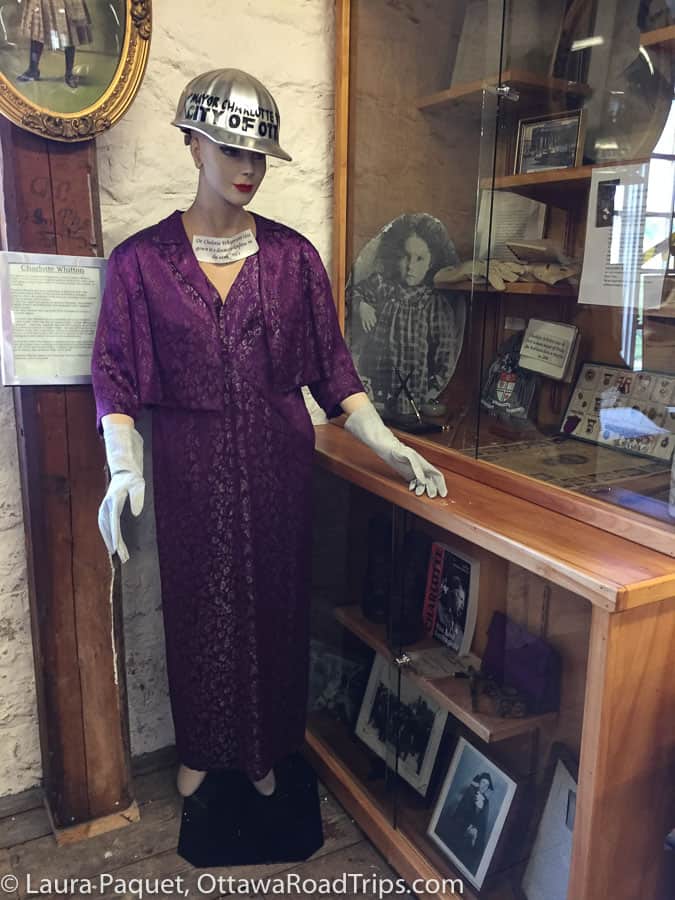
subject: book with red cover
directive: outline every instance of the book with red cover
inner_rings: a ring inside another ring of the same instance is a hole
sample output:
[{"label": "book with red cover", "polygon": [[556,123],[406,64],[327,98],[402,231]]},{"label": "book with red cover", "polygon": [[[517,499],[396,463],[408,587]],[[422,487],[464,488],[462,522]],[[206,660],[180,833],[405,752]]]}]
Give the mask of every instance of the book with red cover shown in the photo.
[{"label": "book with red cover", "polygon": [[450,546],[436,542],[432,546],[427,576],[427,582],[422,617],[426,633],[450,648],[459,655],[466,655],[470,650],[474,634],[477,610],[479,579],[479,562]]}]

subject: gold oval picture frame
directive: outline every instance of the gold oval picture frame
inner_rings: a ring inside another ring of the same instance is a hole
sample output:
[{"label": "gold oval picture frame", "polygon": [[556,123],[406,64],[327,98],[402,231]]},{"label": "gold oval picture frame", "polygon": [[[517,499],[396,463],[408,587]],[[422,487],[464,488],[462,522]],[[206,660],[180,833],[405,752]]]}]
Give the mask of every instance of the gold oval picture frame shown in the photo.
[{"label": "gold oval picture frame", "polygon": [[4,4],[0,18],[0,113],[21,128],[50,139],[65,142],[89,140],[109,129],[125,113],[140,87],[147,62],[151,33],[151,0],[14,0],[14,3]]}]

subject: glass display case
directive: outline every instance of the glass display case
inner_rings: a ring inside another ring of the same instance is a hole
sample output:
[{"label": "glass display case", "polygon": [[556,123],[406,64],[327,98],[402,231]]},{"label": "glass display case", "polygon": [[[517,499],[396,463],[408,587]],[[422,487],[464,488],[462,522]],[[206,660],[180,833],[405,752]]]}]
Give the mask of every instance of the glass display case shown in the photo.
[{"label": "glass display case", "polygon": [[338,96],[344,103],[337,136],[337,292],[344,307],[345,332],[367,391],[387,422],[444,459],[444,465],[466,468],[466,458],[483,462],[479,477],[492,478],[524,497],[537,497],[613,531],[618,525],[647,545],[675,553],[675,490],[672,473],[675,421],[675,274],[671,250],[675,164],[675,25],[668,2],[484,0],[390,4],[382,0],[355,0],[340,12],[345,26]]},{"label": "glass display case", "polygon": [[495,900],[633,900],[637,896],[666,900],[663,842],[675,815],[671,785],[675,766],[675,687],[670,671],[675,628],[675,497],[670,496],[675,404],[675,323],[671,249],[675,148],[672,57],[675,29],[667,4],[524,0],[406,0],[345,0],[337,5],[335,296],[359,372],[374,403],[400,437],[444,469],[448,499],[418,497],[337,423],[317,427],[311,671],[307,741],[319,774],[419,897],[462,896]]}]

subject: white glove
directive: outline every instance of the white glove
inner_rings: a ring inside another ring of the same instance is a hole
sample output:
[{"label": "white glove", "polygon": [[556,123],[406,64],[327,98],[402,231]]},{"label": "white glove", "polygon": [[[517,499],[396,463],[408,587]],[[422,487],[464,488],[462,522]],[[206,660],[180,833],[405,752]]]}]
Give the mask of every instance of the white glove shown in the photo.
[{"label": "white glove", "polygon": [[145,491],[145,482],[142,475],[143,463],[143,440],[132,424],[118,423],[104,424],[104,436],[107,461],[111,477],[107,491],[98,513],[98,523],[100,531],[109,553],[117,553],[122,563],[128,562],[129,554],[121,534],[120,523],[121,514],[128,496],[130,503],[131,511],[134,516],[140,515],[143,507]]},{"label": "white glove", "polygon": [[413,449],[401,443],[383,422],[373,404],[369,402],[350,414],[345,423],[345,429],[369,447],[409,483],[409,489],[414,490],[418,496],[427,493],[430,498],[448,496],[444,477],[440,471],[430,464]]},{"label": "white glove", "polygon": [[489,260],[489,265],[486,260],[475,259],[466,261],[457,266],[444,268],[438,271],[434,277],[434,283],[454,283],[465,280],[470,280],[476,283],[480,281],[489,280],[491,286],[497,290],[503,291],[507,282],[516,282],[526,271],[527,267],[516,261]]}]

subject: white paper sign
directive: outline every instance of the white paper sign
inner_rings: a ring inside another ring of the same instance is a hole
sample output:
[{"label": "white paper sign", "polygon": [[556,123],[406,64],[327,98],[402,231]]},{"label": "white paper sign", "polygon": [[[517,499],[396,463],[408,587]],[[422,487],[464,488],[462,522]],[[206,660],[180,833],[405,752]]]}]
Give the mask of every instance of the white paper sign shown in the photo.
[{"label": "white paper sign", "polygon": [[4,385],[37,385],[89,383],[92,350],[104,279],[106,260],[97,258],[11,252],[1,252],[0,257],[0,308],[2,323],[2,380]]},{"label": "white paper sign", "polygon": [[[638,310],[658,307],[661,303],[667,255],[662,256],[662,261],[649,253],[647,204],[648,196],[665,190],[670,198],[673,190],[672,177],[647,163],[597,168],[592,171],[583,266],[579,295],[579,303],[621,307]],[[661,179],[658,184],[653,183],[655,178]],[[667,184],[661,184],[665,177]]]},{"label": "white paper sign", "polygon": [[260,249],[251,230],[248,229],[238,234],[230,237],[217,237],[194,235],[192,242],[193,250],[198,260],[205,262],[223,265],[231,263],[255,254]]}]

